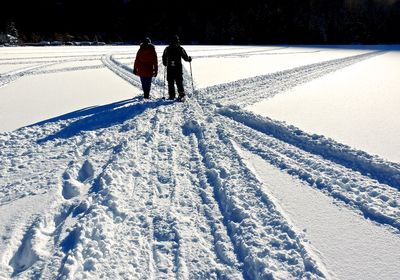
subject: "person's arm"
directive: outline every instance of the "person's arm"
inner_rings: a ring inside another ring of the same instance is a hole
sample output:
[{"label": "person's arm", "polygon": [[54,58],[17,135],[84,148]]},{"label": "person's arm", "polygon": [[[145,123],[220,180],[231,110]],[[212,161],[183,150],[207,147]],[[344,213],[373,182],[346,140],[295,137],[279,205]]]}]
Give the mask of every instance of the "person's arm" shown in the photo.
[{"label": "person's arm", "polygon": [[164,66],[167,66],[168,58],[168,47],[166,47],[163,53],[162,57],[162,61]]},{"label": "person's arm", "polygon": [[181,47],[181,52],[182,50],[181,55],[182,57],[185,61],[190,62],[192,61],[192,58],[189,56],[187,54],[183,47]]},{"label": "person's arm", "polygon": [[156,77],[158,72],[158,61],[157,54],[155,48],[152,50],[154,50],[153,59],[153,76]]},{"label": "person's arm", "polygon": [[133,70],[133,74],[137,75],[135,74],[137,74],[137,70],[139,65],[140,53],[141,53],[140,48],[136,55],[136,57],[134,63]]}]

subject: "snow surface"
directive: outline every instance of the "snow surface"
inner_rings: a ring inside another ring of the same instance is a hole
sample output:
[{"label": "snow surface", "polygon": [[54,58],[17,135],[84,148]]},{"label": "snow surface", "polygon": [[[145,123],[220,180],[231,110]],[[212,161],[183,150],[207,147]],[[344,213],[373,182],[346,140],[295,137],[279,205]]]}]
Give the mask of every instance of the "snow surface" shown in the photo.
[{"label": "snow surface", "polygon": [[[0,208],[0,279],[327,279],[398,279],[400,214],[400,165],[343,144],[340,140],[310,133],[288,124],[243,109],[270,97],[269,102],[288,92],[349,71],[348,77],[358,79],[356,67],[370,62],[374,66],[390,63],[382,52],[387,46],[350,47],[230,46],[186,46],[188,53],[194,57],[192,64],[195,89],[193,93],[189,65],[185,64],[184,77],[188,100],[184,104],[161,100],[165,90],[162,65],[153,85],[150,101],[143,100],[138,77],[132,75],[132,65],[137,46],[119,47],[88,47],[0,48],[0,67],[6,71],[0,78]],[[239,71],[228,72],[239,65],[247,65]],[[160,58],[164,46],[155,46]],[[400,85],[391,79],[394,90]]]},{"label": "snow surface", "polygon": [[321,134],[333,138],[338,141],[372,154],[376,154],[391,161],[400,162],[400,91],[399,84],[400,62],[400,52],[392,51],[354,65],[343,70],[302,85],[272,99],[263,101],[247,108],[253,112],[292,124],[310,133]]},{"label": "snow surface", "polygon": [[[314,252],[319,255],[327,269],[334,272],[333,278],[344,279],[375,279],[378,274],[381,279],[400,279],[400,271],[396,268],[400,262],[400,255],[396,248],[400,248],[400,239],[381,228],[374,226],[374,224],[349,210],[344,208],[338,207],[333,199],[314,189],[309,188],[306,184],[282,172],[277,168],[264,161],[259,157],[242,150],[243,155],[251,169],[256,173],[265,186],[265,190],[272,196],[277,199],[277,203],[282,207],[283,211],[299,230],[303,229],[311,247],[315,246],[319,249]],[[369,242],[371,246],[364,246]]]},{"label": "snow surface", "polygon": [[254,50],[250,49],[245,53],[237,51],[228,56],[219,57],[211,56],[207,56],[193,57],[197,58],[193,70],[196,76],[196,81],[199,87],[207,87],[218,84],[230,82],[240,79],[247,78],[259,75],[263,75],[293,68],[298,66],[330,60],[368,52],[367,50],[361,49],[348,49],[350,50],[336,49],[306,48],[287,47],[264,48]]},{"label": "snow surface", "polygon": [[80,109],[93,106],[110,103],[116,100],[127,99],[139,94],[140,90],[131,87],[125,83],[121,83],[117,80],[113,78],[113,74],[103,68],[99,70],[72,71],[36,76],[29,76],[16,83],[12,83],[1,89],[2,102],[0,104],[0,118],[2,121],[1,130],[5,131],[9,131],[59,115]]}]

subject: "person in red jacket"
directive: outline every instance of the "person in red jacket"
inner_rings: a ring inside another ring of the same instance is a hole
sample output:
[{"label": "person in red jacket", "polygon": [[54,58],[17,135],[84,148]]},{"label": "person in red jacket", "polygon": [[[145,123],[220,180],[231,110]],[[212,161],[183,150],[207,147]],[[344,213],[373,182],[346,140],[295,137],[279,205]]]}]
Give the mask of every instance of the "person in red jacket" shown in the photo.
[{"label": "person in red jacket", "polygon": [[139,49],[136,55],[136,58],[134,64],[133,73],[139,76],[141,80],[143,92],[144,92],[144,98],[146,99],[150,98],[150,91],[151,87],[152,77],[156,77],[158,72],[158,64],[157,55],[155,50],[155,46],[151,42],[150,38],[146,37],[141,44]]}]

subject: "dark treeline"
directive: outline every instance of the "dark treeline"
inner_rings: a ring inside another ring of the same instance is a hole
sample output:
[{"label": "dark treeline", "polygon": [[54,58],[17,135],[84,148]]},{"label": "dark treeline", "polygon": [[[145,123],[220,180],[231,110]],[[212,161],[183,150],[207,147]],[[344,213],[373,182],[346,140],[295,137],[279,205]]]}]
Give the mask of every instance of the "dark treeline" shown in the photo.
[{"label": "dark treeline", "polygon": [[134,42],[147,35],[156,41],[164,41],[173,33],[178,33],[185,42],[189,42],[221,44],[238,43],[242,44],[253,43],[263,44],[290,43],[304,44],[313,43],[400,43],[400,37],[400,0],[240,0],[221,1],[215,0],[190,1],[168,0],[163,1],[105,0],[3,0],[1,5],[0,32],[7,33],[7,26],[13,23],[18,31],[20,42],[34,42],[45,40],[71,41],[76,40],[95,40],[109,42],[123,41]]}]

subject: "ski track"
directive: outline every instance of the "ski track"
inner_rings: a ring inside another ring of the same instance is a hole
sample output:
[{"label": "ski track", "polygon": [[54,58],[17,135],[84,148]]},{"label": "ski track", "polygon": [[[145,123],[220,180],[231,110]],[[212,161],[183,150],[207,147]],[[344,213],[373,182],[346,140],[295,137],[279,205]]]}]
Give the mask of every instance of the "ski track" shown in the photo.
[{"label": "ski track", "polygon": [[[260,55],[281,54],[279,53],[271,53],[271,51],[274,51],[289,48],[287,47],[276,47],[278,48],[274,48],[266,50],[265,49],[261,50],[257,47],[256,50],[248,51],[247,49],[243,48],[239,48],[236,50],[242,49],[243,51],[241,52],[237,51],[218,54],[200,55],[192,55],[191,57],[195,59],[204,58],[214,58],[235,57],[247,57],[253,55]],[[131,55],[129,56],[121,56],[117,58],[119,59],[133,59],[136,57]],[[281,53],[283,54],[306,53],[310,53],[308,52],[290,52],[286,53]],[[311,53],[317,52],[321,52],[319,51],[311,51]],[[233,49],[225,49],[230,51]],[[160,51],[159,55],[162,54]]]},{"label": "ski track", "polygon": [[372,156],[360,150],[355,150],[348,146],[338,143],[331,139],[327,139],[319,135],[310,135],[293,126],[289,126],[284,123],[271,120],[272,119],[259,117],[251,113],[242,111],[237,107],[225,107],[218,111],[223,115],[252,128],[252,129],[272,136],[285,142],[298,147],[303,150],[323,157],[331,161],[335,162],[352,169],[397,189],[400,189],[400,164],[387,161],[377,156]]},{"label": "ski track", "polygon": [[226,136],[222,126],[213,122],[212,113],[202,110],[200,106],[194,103],[191,107],[194,112],[187,114],[189,118],[182,127],[186,136],[194,134],[197,139],[200,152],[206,171],[207,182],[211,187],[219,208],[224,218],[224,224],[234,247],[234,251],[243,267],[243,275],[245,279],[265,279],[276,277],[280,279],[297,278],[317,279],[324,276],[313,259],[306,251],[300,237],[294,231],[291,226],[287,224],[270,199],[264,194],[260,193],[260,183],[245,166],[230,141]]},{"label": "ski track", "polygon": [[16,61],[19,63],[26,63],[30,61],[32,61],[35,63],[37,63],[36,59],[37,60],[44,60],[48,61],[49,60],[54,61],[52,60],[58,61],[66,59],[70,62],[70,59],[77,59],[75,60],[87,59],[92,60],[90,59],[99,60],[102,55],[103,54],[96,54],[94,55],[74,55],[68,56],[64,55],[54,56],[38,56],[26,57],[24,56],[23,58],[19,57],[1,58],[0,57],[1,64],[3,64],[11,61]]},{"label": "ski track", "polygon": [[[327,158],[322,157],[317,154],[310,153],[294,145],[283,142],[268,133],[264,133],[254,129],[245,123],[237,122],[229,118],[231,121],[224,119],[219,120],[222,123],[226,123],[231,138],[246,149],[260,156],[264,159],[286,172],[303,180],[315,188],[322,190],[338,200],[354,208],[368,218],[381,224],[387,224],[399,230],[400,228],[400,213],[398,209],[400,201],[400,196],[398,190],[385,184],[381,184],[372,178],[363,175],[358,172],[336,163]],[[237,112],[239,117],[241,112]]]},{"label": "ski track", "polygon": [[224,105],[236,105],[245,106],[253,104],[262,99],[270,98],[289,89],[301,84],[323,76],[366,59],[385,53],[384,51],[374,51],[368,53],[337,59],[327,61],[298,67],[270,74],[253,77],[224,84],[213,86],[202,90],[203,95],[209,96],[210,102],[217,101]]},{"label": "ski track", "polygon": [[84,70],[95,69],[99,69],[105,67],[102,65],[87,66],[73,67],[66,67],[58,69],[46,69],[46,67],[63,64],[69,62],[87,61],[100,60],[101,56],[97,56],[93,58],[89,57],[83,57],[66,59],[50,60],[27,61],[17,62],[13,62],[9,63],[7,62],[3,62],[0,64],[35,64],[32,66],[25,67],[5,73],[0,75],[0,88],[25,76],[32,75],[36,75],[56,73],[63,72]]},{"label": "ski track", "polygon": [[[387,224],[390,230],[400,228],[398,181],[398,166],[356,151],[341,149],[342,154],[335,150],[340,144],[315,138],[286,125],[242,111],[238,108],[280,93],[290,88],[382,53],[369,53],[308,65],[280,72],[215,86],[191,92],[190,73],[184,70],[185,86],[189,99],[184,103],[156,100],[165,94],[163,77],[158,76],[153,83],[154,100],[144,101],[137,97],[100,110],[93,108],[65,115],[8,133],[0,133],[0,207],[16,207],[19,200],[34,195],[48,195],[53,198],[40,212],[17,218],[21,223],[10,227],[6,242],[2,244],[0,277],[23,279],[79,279],[83,278],[152,279],[322,279],[328,277],[323,265],[308,249],[302,235],[285,218],[272,198],[262,191],[262,184],[245,164],[234,145],[239,145],[292,175],[296,176],[379,224]],[[74,67],[46,70],[49,65],[83,59],[72,56],[64,61],[59,60],[17,70],[0,77],[0,85],[4,85],[24,75],[83,70],[101,66]],[[135,87],[141,88],[140,80],[132,74],[132,68],[116,60],[117,53],[86,58],[100,59],[104,66]],[[347,166],[346,161],[359,161],[363,167],[373,168],[364,172],[359,167]],[[376,174],[383,170],[389,172],[380,178]],[[333,162],[334,156],[342,156],[341,160]],[[389,186],[375,180],[374,173],[378,180],[393,185]],[[331,154],[322,153],[328,146]],[[161,74],[165,70],[159,65]]]},{"label": "ski track", "polygon": [[[132,68],[123,64],[116,60],[113,56],[121,56],[117,59],[127,59],[134,60],[135,56],[131,56],[121,57],[122,53],[112,55],[100,54],[86,55],[76,56],[78,55],[68,56],[50,56],[18,58],[17,57],[5,58],[0,59],[2,65],[29,64],[34,64],[34,66],[29,66],[0,75],[0,87],[10,83],[24,76],[31,75],[36,75],[76,71],[95,69],[99,69],[105,66],[122,77],[124,74],[120,71],[113,71],[111,67],[117,67],[125,69],[130,73],[132,72]],[[270,52],[274,50],[284,49],[288,47],[279,47],[267,50],[258,50],[248,51],[238,52],[238,50],[242,48],[226,49],[228,51],[237,50],[234,52],[228,52],[224,54],[197,56],[192,56],[195,58],[226,57],[250,55],[254,55],[259,54],[264,55],[271,54]],[[78,62],[81,61],[101,61],[104,66],[99,65],[91,66],[69,67],[63,67],[65,68],[46,70],[45,68],[49,66],[71,62]],[[154,84],[162,87],[164,82],[159,78],[155,81],[159,82]],[[124,75],[126,80],[132,79],[129,75]],[[134,80],[140,81],[137,77],[133,77]],[[160,50],[157,55],[161,56]],[[161,65],[160,70],[164,67]],[[133,81],[127,81],[131,83]]]},{"label": "ski track", "polygon": [[0,88],[26,75],[29,75],[46,67],[56,64],[57,63],[53,63],[49,62],[47,63],[41,63],[41,64],[28,67],[26,67],[15,70],[5,73],[0,76]]}]

